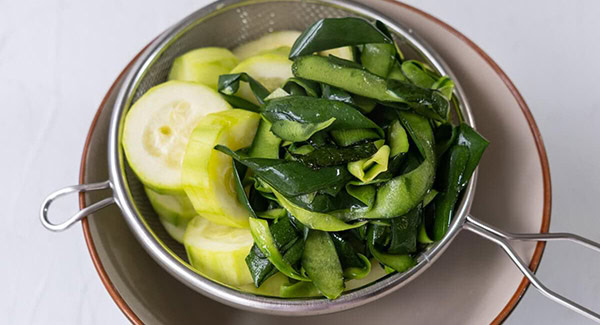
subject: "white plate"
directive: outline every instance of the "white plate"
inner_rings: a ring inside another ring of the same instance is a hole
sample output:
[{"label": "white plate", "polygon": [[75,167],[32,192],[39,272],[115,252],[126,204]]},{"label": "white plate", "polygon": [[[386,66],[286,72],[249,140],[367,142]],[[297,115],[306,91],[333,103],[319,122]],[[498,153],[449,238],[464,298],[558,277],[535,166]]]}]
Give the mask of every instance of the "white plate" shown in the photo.
[{"label": "white plate", "polygon": [[[469,40],[446,24],[414,8],[391,1],[363,2],[410,27],[440,53],[460,81],[473,109],[478,130],[492,142],[481,163],[477,192],[472,211],[473,215],[491,224],[512,232],[531,232],[548,231],[550,216],[550,179],[546,154],[537,128],[525,103],[508,78],[491,59]],[[417,279],[394,293],[378,301],[356,309],[332,315],[311,317],[309,321],[314,325],[337,323],[353,324],[410,322],[414,324],[479,324],[502,321],[510,312],[526,289],[527,283],[519,272],[497,247],[469,233],[461,233],[439,260]],[[117,208],[113,206],[96,213],[83,222],[84,233],[94,263],[102,280],[116,303],[132,322],[175,324],[213,322],[221,324],[278,324],[284,321],[289,325],[307,323],[306,318],[287,318],[263,315],[237,310],[213,301],[191,290],[169,275],[149,257],[132,235]],[[112,86],[92,124],[82,159],[81,183],[107,180],[106,147],[108,121],[117,87]],[[541,257],[544,244],[515,243],[518,252],[535,270]],[[93,193],[85,197],[85,202],[93,202],[107,195],[106,193]]]}]

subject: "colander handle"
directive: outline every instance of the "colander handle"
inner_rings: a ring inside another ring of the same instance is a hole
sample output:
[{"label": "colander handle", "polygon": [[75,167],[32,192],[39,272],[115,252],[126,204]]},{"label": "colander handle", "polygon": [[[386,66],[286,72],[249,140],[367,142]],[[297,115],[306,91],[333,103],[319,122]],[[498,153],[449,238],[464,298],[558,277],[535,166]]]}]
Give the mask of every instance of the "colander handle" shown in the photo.
[{"label": "colander handle", "polygon": [[505,232],[481,221],[471,216],[467,216],[464,228],[485,238],[493,242],[501,247],[519,269],[529,280],[534,287],[544,295],[550,299],[571,309],[595,321],[600,323],[600,314],[593,311],[547,288],[533,273],[515,251],[509,242],[510,240],[531,241],[555,241],[562,240],[571,241],[596,251],[600,252],[600,244],[588,239],[572,233],[527,233],[517,234]]},{"label": "colander handle", "polygon": [[95,203],[82,209],[67,220],[61,223],[55,224],[50,221],[48,215],[48,211],[51,204],[58,198],[67,194],[100,190],[111,188],[111,184],[109,180],[101,182],[88,184],[83,184],[65,187],[58,190],[50,194],[44,201],[41,207],[40,214],[40,219],[43,226],[49,230],[57,232],[63,231],[82,219],[83,218],[105,207],[115,203],[115,199],[112,196]]}]

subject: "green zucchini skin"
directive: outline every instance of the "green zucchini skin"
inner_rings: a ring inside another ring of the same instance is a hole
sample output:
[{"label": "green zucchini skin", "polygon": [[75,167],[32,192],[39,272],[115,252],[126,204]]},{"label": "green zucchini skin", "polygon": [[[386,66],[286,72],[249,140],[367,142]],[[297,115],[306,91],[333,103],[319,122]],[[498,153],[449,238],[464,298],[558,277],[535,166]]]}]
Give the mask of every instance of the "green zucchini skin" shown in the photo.
[{"label": "green zucchini skin", "polygon": [[388,92],[386,80],[361,68],[344,66],[333,62],[328,58],[316,56],[304,56],[296,59],[292,67],[292,71],[295,76],[327,84],[343,89],[351,93],[381,101],[401,101],[401,99],[392,93]]},{"label": "green zucchini skin", "polygon": [[387,77],[395,62],[396,49],[393,44],[383,43],[377,44],[365,44],[361,56],[361,61],[364,67],[370,72],[383,78],[387,78]]},{"label": "green zucchini skin", "polygon": [[[358,110],[352,106],[341,101],[303,96],[286,96],[279,98],[273,99],[266,104],[262,113],[264,118],[273,124],[271,131],[276,135],[284,140],[296,142],[306,141],[316,132],[324,129],[331,130],[364,129],[372,129],[383,137],[383,131],[379,126],[365,116]],[[290,122],[308,127],[315,125],[327,124],[311,133],[301,133],[302,136],[298,136],[290,131],[291,127]],[[285,127],[276,127],[278,124],[286,122]]]},{"label": "green zucchini skin", "polygon": [[335,147],[326,147],[318,148],[306,154],[292,154],[292,156],[307,166],[313,168],[317,168],[341,165],[350,162],[352,162],[367,158],[374,154],[377,150],[376,145],[372,142],[368,142],[348,147],[339,148]]},{"label": "green zucchini skin", "polygon": [[347,46],[371,43],[392,43],[391,38],[385,33],[380,30],[374,25],[364,19],[351,17],[344,18],[335,18],[321,19],[310,26],[301,34],[293,45],[290,51],[290,60],[305,55],[310,55],[313,53],[337,48]]},{"label": "green zucchini skin", "polygon": [[435,214],[433,236],[433,240],[440,240],[445,234],[449,226],[454,207],[461,189],[462,179],[469,159],[470,153],[466,146],[458,145],[451,147],[448,153],[448,163],[443,168],[447,178],[442,192],[434,201],[436,210]]},{"label": "green zucchini skin", "polygon": [[403,272],[416,265],[416,261],[413,256],[406,254],[393,254],[382,252],[376,247],[382,238],[384,238],[384,234],[385,230],[383,226],[372,224],[368,226],[367,237],[367,245],[371,254],[381,263],[397,272]]},{"label": "green zucchini skin", "polygon": [[380,139],[380,135],[375,131],[371,129],[348,129],[344,130],[333,130],[330,132],[331,136],[337,145],[345,147],[358,143],[370,140]]},{"label": "green zucchini skin", "polygon": [[[304,246],[304,242],[299,237],[295,229],[290,222],[289,218],[285,217],[272,224],[269,226],[273,239],[279,250],[283,251],[283,259],[287,261],[290,265],[295,265],[301,259]],[[246,262],[252,276],[254,283],[257,288],[266,280],[278,272],[278,270],[261,251],[256,244],[255,244],[246,258]]]},{"label": "green zucchini skin", "polygon": [[248,153],[250,157],[258,158],[262,158],[279,159],[279,149],[282,139],[276,136],[270,131],[271,125],[267,120],[261,119],[259,123],[258,129],[252,144]]},{"label": "green zucchini skin", "polygon": [[321,168],[316,170],[306,166],[300,162],[281,159],[251,158],[243,156],[222,145],[217,145],[215,149],[227,154],[253,171],[256,176],[278,191],[287,196],[296,196],[313,192],[336,186],[341,186],[345,184],[349,178],[349,174],[344,166],[338,166]]},{"label": "green zucchini skin", "polygon": [[433,146],[434,142],[433,132],[429,121],[425,118],[416,114],[402,112],[400,116],[401,120],[417,147],[421,153],[423,160],[419,166],[409,172],[395,177],[388,181],[378,188],[374,207],[363,216],[357,218],[373,219],[392,218],[406,214],[420,203],[431,188],[435,179],[435,169],[436,164]]},{"label": "green zucchini skin", "polygon": [[312,282],[319,291],[329,299],[335,299],[341,295],[345,287],[342,267],[337,254],[335,246],[329,234],[323,231],[311,230],[306,240],[305,247],[302,257],[302,265]]},{"label": "green zucchini skin", "polygon": [[335,86],[357,95],[383,102],[398,103],[406,104],[411,108],[428,117],[443,121],[448,120],[449,103],[442,93],[434,89],[424,88],[406,81],[391,79],[387,80],[375,74],[360,66],[356,66],[340,60],[315,56],[305,56],[296,59],[291,67],[295,76]]}]

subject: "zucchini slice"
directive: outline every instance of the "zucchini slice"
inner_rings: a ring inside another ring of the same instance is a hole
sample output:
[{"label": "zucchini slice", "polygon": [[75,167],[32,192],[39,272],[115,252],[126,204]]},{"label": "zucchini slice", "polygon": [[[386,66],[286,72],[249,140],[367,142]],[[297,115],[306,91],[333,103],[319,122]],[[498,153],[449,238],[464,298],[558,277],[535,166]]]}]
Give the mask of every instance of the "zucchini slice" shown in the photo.
[{"label": "zucchini slice", "polygon": [[[287,47],[291,48],[298,37],[301,33],[297,31],[280,31],[267,34],[258,39],[241,45],[234,49],[233,53],[241,60],[269,51],[282,47]],[[286,55],[289,55],[289,48]]]},{"label": "zucchini slice", "polygon": [[152,88],[141,97],[130,109],[125,118],[122,143],[128,162],[141,181],[148,187],[159,193],[168,194],[176,193],[183,194],[183,190],[181,182],[181,167],[185,150],[189,137],[199,120],[206,114],[230,109],[230,105],[215,91],[206,86],[195,83],[179,81],[169,81]]},{"label": "zucchini slice", "polygon": [[192,50],[180,56],[175,59],[169,73],[168,80],[174,80],[189,81],[201,83],[210,87],[216,90],[219,76],[227,73],[233,69],[238,63],[237,57],[228,49],[215,47],[208,47]]},{"label": "zucchini slice", "polygon": [[352,47],[350,46],[346,46],[344,47],[336,48],[328,50],[322,51],[319,54],[326,57],[330,55],[336,56],[336,57],[351,61],[354,61],[354,52]]},{"label": "zucchini slice", "polygon": [[[230,72],[231,74],[245,72],[255,79],[271,92],[282,86],[285,81],[293,76],[291,68],[292,62],[285,56],[275,53],[265,53],[260,55],[249,58],[243,61]],[[241,97],[256,104],[259,104],[247,83],[242,83],[236,95]]]},{"label": "zucchini slice", "polygon": [[245,262],[245,258],[254,243],[249,229],[243,229],[216,224],[202,217],[196,217],[189,224],[184,236],[184,245],[191,265],[196,270],[203,275],[215,280],[229,285],[236,286],[248,285],[253,283],[251,275]]},{"label": "zucchini slice", "polygon": [[145,191],[150,202],[167,232],[176,240],[181,243],[183,243],[183,236],[189,221],[197,215],[190,200],[188,199],[186,195],[177,195],[160,194],[146,187]]},{"label": "zucchini slice", "polygon": [[260,117],[257,113],[239,109],[233,109],[208,115],[198,123],[191,136],[184,156],[181,176],[183,187],[195,210],[198,214],[216,223],[235,227],[248,228],[248,211],[238,202],[235,189],[231,157],[213,149],[218,144],[225,145],[234,150],[250,146],[255,135]]}]

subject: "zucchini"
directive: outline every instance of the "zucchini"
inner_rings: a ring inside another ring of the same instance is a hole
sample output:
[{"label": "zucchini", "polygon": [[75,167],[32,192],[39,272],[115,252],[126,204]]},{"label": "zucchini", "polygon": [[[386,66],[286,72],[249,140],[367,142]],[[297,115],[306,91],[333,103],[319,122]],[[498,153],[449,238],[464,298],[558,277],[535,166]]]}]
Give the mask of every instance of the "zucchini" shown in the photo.
[{"label": "zucchini", "polygon": [[395,54],[396,56],[396,49],[394,44],[384,43],[377,44],[365,44],[361,56],[361,61],[364,67],[370,72],[386,79],[393,66],[396,61]]},{"label": "zucchini", "polygon": [[245,229],[237,228],[216,224],[202,217],[196,217],[189,224],[184,236],[184,245],[191,265],[196,270],[203,275],[215,280],[231,286],[240,286],[253,283],[252,278],[245,262],[245,258],[253,244],[253,239],[249,229]]},{"label": "zucchini", "polygon": [[[354,94],[384,102],[406,104],[419,113],[442,122],[448,120],[449,105],[448,101],[440,91],[425,88],[406,82],[392,79],[388,80],[368,71],[363,67],[353,62],[339,59],[316,56],[305,56],[296,58],[292,67],[295,76],[335,86]],[[383,68],[377,67],[377,71],[383,71]]]},{"label": "zucchini", "polygon": [[303,56],[295,59],[294,63],[292,67],[294,75],[298,77],[325,83],[345,90],[358,95],[382,101],[400,101],[399,97],[388,91],[386,80],[361,68],[350,67],[335,63],[328,58],[317,56]]},{"label": "zucchini", "polygon": [[344,102],[304,96],[286,96],[269,101],[264,108],[262,114],[263,118],[272,123],[271,131],[276,135],[282,139],[296,142],[305,141],[312,137],[313,134],[324,129],[333,130],[339,130],[364,128],[373,129],[383,136],[383,131],[379,126],[362,114],[352,106]]},{"label": "zucchini", "polygon": [[207,114],[230,109],[229,104],[215,91],[206,86],[195,83],[179,81],[169,81],[152,88],[136,101],[127,114],[124,124],[122,143],[125,154],[130,166],[144,185],[159,193],[176,193],[183,194],[183,189],[181,181],[181,168],[185,149],[192,131],[200,119]]},{"label": "zucchini", "polygon": [[370,157],[359,160],[358,161],[350,162],[347,165],[348,171],[362,182],[370,182],[376,177],[380,174],[388,170],[388,164],[390,153],[390,148],[388,145],[384,145],[379,148],[377,152]]},{"label": "zucchini", "polygon": [[408,137],[404,129],[399,121],[396,121],[390,125],[388,136],[388,142],[391,148],[390,157],[393,157],[408,152],[409,148],[409,144]]},{"label": "zucchini", "polygon": [[288,46],[281,46],[277,48],[264,51],[263,51],[257,54],[263,54],[267,53],[279,55],[287,57],[289,54],[291,48]]},{"label": "zucchini", "polygon": [[257,158],[266,158],[279,159],[279,147],[281,143],[282,139],[276,136],[270,131],[271,127],[271,123],[266,120],[261,119],[259,123],[258,129],[255,137],[249,150],[249,156]]},{"label": "zucchini", "polygon": [[192,50],[180,56],[175,59],[169,73],[168,80],[174,80],[189,81],[201,83],[210,87],[216,90],[217,88],[218,78],[221,74],[225,74],[232,70],[238,63],[237,57],[227,49],[215,47],[208,47]]},{"label": "zucchini", "polygon": [[318,54],[328,57],[326,56],[332,55],[345,60],[354,61],[354,51],[352,47],[350,46],[344,46],[346,47],[341,47],[333,49],[322,51]]},{"label": "zucchini", "polygon": [[289,53],[289,50],[301,33],[297,31],[286,30],[288,31],[280,31],[267,34],[258,39],[241,45],[234,49],[233,53],[241,60],[269,51],[277,50],[282,47],[288,47],[286,57]]},{"label": "zucchini", "polygon": [[382,226],[378,226],[374,224],[370,224],[368,228],[367,239],[367,245],[371,254],[381,263],[390,268],[391,270],[399,272],[403,272],[409,269],[417,264],[415,259],[411,255],[405,254],[392,254],[381,252],[375,247],[376,240],[383,230]]},{"label": "zucchini", "polygon": [[272,276],[270,277],[258,288],[251,284],[240,286],[240,288],[242,291],[251,293],[259,295],[275,297],[281,297],[281,288],[288,284],[290,279],[278,271]]},{"label": "zucchini", "polygon": [[366,221],[358,222],[353,224],[349,224],[341,220],[330,214],[310,211],[302,208],[292,203],[277,191],[273,190],[273,193],[281,205],[301,223],[311,229],[326,231],[343,231],[359,227],[366,223]]},{"label": "zucchini", "polygon": [[323,295],[330,299],[335,299],[340,296],[344,289],[344,277],[342,267],[336,251],[335,246],[330,236],[327,232],[315,230],[310,230],[306,239],[304,251],[302,258],[302,265],[308,276]]},{"label": "zucchini", "polygon": [[198,214],[216,223],[236,227],[248,227],[248,212],[238,201],[236,196],[232,166],[232,161],[230,157],[213,149],[218,144],[227,145],[235,150],[249,146],[255,134],[259,120],[259,114],[239,109],[230,110],[208,115],[198,123],[192,134],[184,156],[181,176],[184,189]]},{"label": "zucchini", "polygon": [[371,129],[346,129],[342,130],[332,130],[330,133],[332,137],[337,144],[341,146],[349,146],[361,142],[361,141],[378,139],[380,138],[379,134],[375,131]]},{"label": "zucchini", "polygon": [[407,213],[414,208],[421,202],[432,187],[435,176],[436,165],[435,156],[433,149],[434,138],[431,126],[428,119],[413,113],[403,113],[400,114],[402,124],[407,130],[424,159],[419,166],[407,173],[395,177],[385,183],[377,189],[377,194],[375,204],[372,209],[365,214],[362,218],[371,219],[376,219],[391,218],[403,215]]},{"label": "zucchini", "polygon": [[169,235],[179,242],[183,244],[183,236],[189,221],[194,218],[197,214],[192,204],[186,195],[171,195],[158,193],[148,188],[144,188],[150,202]]},{"label": "zucchini", "polygon": [[259,250],[279,271],[289,277],[299,281],[311,281],[294,269],[290,262],[282,255],[277,246],[277,243],[271,232],[267,221],[262,219],[254,218],[250,218],[250,230],[255,243]]},{"label": "zucchini", "polygon": [[[293,77],[291,70],[292,62],[284,56],[274,53],[266,53],[248,58],[242,61],[229,72],[235,74],[245,72],[260,83],[270,92],[282,86],[287,79]],[[238,92],[234,94],[252,103],[259,104],[252,91],[248,85],[244,83],[240,85]]]}]

